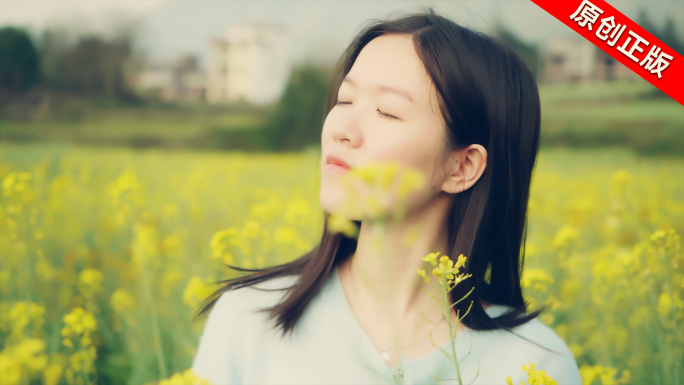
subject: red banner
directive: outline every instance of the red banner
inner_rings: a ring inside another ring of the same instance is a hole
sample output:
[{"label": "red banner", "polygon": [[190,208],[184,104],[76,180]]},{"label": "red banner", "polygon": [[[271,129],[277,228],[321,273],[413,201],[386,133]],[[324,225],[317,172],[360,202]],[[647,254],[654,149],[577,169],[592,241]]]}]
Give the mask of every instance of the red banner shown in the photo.
[{"label": "red banner", "polygon": [[611,56],[664,92],[678,102],[684,105],[684,58],[637,24],[625,16],[603,0],[531,0],[535,3]]}]

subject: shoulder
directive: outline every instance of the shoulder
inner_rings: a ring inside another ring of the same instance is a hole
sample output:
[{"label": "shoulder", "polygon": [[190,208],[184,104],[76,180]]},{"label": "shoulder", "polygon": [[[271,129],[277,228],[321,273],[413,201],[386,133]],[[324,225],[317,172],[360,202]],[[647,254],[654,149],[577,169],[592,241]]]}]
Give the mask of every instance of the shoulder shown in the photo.
[{"label": "shoulder", "polygon": [[212,383],[241,383],[241,366],[240,347],[256,335],[260,334],[266,327],[267,314],[258,310],[276,305],[285,294],[288,288],[298,282],[298,276],[290,275],[270,279],[251,286],[247,286],[227,291],[220,296],[210,312],[201,335],[198,349],[193,364],[194,371]]},{"label": "shoulder", "polygon": [[287,293],[287,289],[297,283],[299,277],[294,275],[289,275],[269,279],[253,285],[230,290],[221,294],[211,311],[206,325],[219,318],[224,326],[226,322],[236,323],[258,315],[258,310],[270,307],[276,305],[282,298]]},{"label": "shoulder", "polygon": [[523,365],[534,363],[537,370],[543,370],[560,384],[581,384],[579,369],[573,355],[565,342],[554,330],[537,319],[534,319],[520,326],[510,329],[510,333],[502,330],[502,341],[509,352],[513,352],[518,359],[520,364],[519,368]]},{"label": "shoulder", "polygon": [[[528,339],[528,344],[536,343],[542,347],[535,349],[535,356],[538,357],[536,362],[537,370],[545,370],[549,376],[550,374],[558,384],[581,384],[581,379],[578,366],[572,353],[565,342],[558,336],[554,330],[536,319],[534,319],[512,330],[514,332]],[[549,350],[541,350],[545,348]]]}]

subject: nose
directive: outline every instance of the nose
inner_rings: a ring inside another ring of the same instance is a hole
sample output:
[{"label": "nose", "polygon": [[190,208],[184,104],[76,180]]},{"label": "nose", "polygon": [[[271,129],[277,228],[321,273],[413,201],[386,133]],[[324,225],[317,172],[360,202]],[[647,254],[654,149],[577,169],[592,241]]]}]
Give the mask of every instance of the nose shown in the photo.
[{"label": "nose", "polygon": [[344,112],[339,111],[337,115],[337,120],[334,125],[332,131],[332,136],[335,141],[341,143],[347,141],[349,146],[356,148],[360,146],[363,140],[361,125],[361,117],[358,111],[354,111],[353,105],[344,105]]}]

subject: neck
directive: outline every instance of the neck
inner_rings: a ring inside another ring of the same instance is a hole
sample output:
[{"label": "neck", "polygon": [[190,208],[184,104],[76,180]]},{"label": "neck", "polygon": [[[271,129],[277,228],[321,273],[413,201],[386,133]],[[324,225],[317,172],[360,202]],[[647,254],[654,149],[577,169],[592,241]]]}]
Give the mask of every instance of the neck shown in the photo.
[{"label": "neck", "polygon": [[441,304],[436,302],[422,290],[427,291],[440,300],[444,299],[443,291],[435,276],[427,283],[416,273],[419,268],[431,275],[432,266],[421,259],[432,252],[439,252],[443,256],[448,250],[448,229],[446,218],[451,202],[451,195],[445,194],[430,202],[432,203],[418,212],[409,212],[403,220],[383,223],[362,221],[355,254],[351,257],[351,274],[360,296],[364,296],[378,312],[378,317],[395,319],[408,329],[423,330],[427,323],[421,312],[433,322],[437,322],[443,316]]}]

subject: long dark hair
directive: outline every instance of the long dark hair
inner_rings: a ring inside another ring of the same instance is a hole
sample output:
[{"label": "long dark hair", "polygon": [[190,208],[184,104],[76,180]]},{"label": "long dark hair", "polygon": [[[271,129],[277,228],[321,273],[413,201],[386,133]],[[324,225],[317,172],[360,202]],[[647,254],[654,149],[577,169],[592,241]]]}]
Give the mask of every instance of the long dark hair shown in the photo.
[{"label": "long dark hair", "polygon": [[[525,323],[537,317],[545,308],[528,313],[521,286],[521,280],[527,224],[527,210],[531,179],[538,152],[540,133],[540,104],[537,86],[530,70],[515,52],[484,34],[467,29],[444,17],[437,15],[430,9],[426,12],[388,21],[374,20],[357,35],[338,61],[326,100],[326,116],[337,102],[337,91],[364,46],[376,37],[387,34],[399,34],[412,36],[415,48],[438,92],[441,112],[447,125],[447,147],[452,150],[478,144],[485,148],[488,156],[485,171],[472,188],[456,194],[449,215],[449,256],[453,261],[461,253],[468,257],[464,272],[473,275],[453,289],[452,303],[461,298],[474,288],[469,298],[473,300],[472,307],[462,322],[469,328],[476,330],[508,329]],[[224,292],[282,276],[295,275],[300,277],[297,283],[287,288],[288,292],[276,306],[260,310],[271,313],[269,319],[276,319],[275,327],[280,327],[283,335],[292,330],[309,303],[320,291],[334,267],[352,255],[358,242],[343,235],[330,233],[327,225],[329,213],[324,213],[324,226],[320,243],[307,253],[289,263],[256,270],[228,266],[251,274],[221,282],[223,286],[206,300],[198,312],[198,316],[207,312]],[[511,306],[514,310],[493,318],[486,313],[481,302]],[[470,301],[462,301],[455,306],[463,316],[470,305]]]}]

